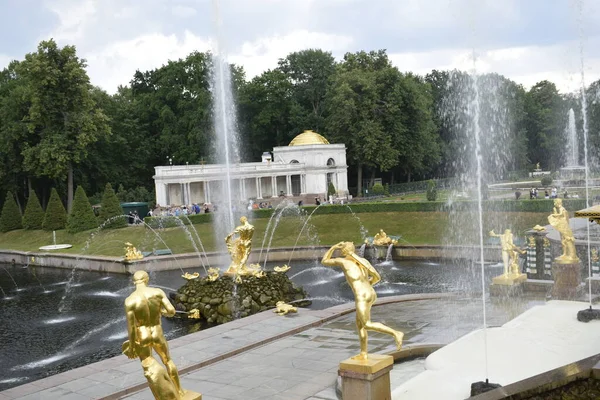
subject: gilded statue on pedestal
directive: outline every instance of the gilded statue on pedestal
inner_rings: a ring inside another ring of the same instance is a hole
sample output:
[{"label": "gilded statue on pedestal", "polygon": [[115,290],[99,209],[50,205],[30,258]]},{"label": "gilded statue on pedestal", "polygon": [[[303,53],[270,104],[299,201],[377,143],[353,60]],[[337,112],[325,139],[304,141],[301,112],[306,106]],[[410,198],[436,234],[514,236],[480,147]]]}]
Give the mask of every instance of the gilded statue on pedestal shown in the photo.
[{"label": "gilded statue on pedestal", "polygon": [[519,249],[513,242],[513,235],[510,229],[506,229],[504,234],[496,234],[493,230],[488,233],[492,237],[499,237],[501,242],[502,257],[504,268],[503,276],[508,276],[513,270],[512,266],[516,263],[518,273],[518,253],[524,254],[526,251]]},{"label": "gilded statue on pedestal", "polygon": [[387,246],[391,244],[395,245],[397,244],[397,240],[395,240],[389,237],[383,230],[384,229],[380,229],[378,233],[373,237],[373,242],[372,244],[376,246]]},{"label": "gilded statue on pedestal", "polygon": [[[163,291],[157,288],[148,287],[149,277],[145,271],[136,271],[133,276],[133,281],[136,287],[135,291],[125,300],[125,308],[129,340],[123,343],[122,350],[127,357],[132,358],[139,357],[144,373],[155,399],[166,400],[194,400],[201,399],[201,395],[197,393],[183,390],[180,385],[179,375],[176,367],[170,356],[168,345],[163,333],[161,322],[161,315],[172,317],[177,312]],[[153,350],[159,355],[165,367],[160,364],[153,356]]]},{"label": "gilded statue on pedestal", "polygon": [[[402,348],[401,347],[404,334],[380,323],[372,322],[370,318],[371,307],[375,302],[377,298],[376,293],[372,286],[378,283],[381,279],[380,275],[368,261],[355,253],[355,245],[351,242],[340,242],[329,249],[322,258],[322,264],[331,267],[340,267],[344,273],[347,281],[354,293],[356,306],[356,320],[357,328],[360,340],[360,354],[351,358],[357,360],[366,360],[368,357],[368,338],[367,331],[370,330],[390,335],[394,337],[398,349]],[[333,254],[336,250],[340,251],[342,257],[333,258]]]},{"label": "gilded statue on pedestal", "polygon": [[548,218],[549,222],[560,234],[562,249],[562,255],[556,258],[554,262],[561,264],[575,264],[579,262],[579,258],[577,257],[575,245],[575,239],[569,224],[569,218],[568,211],[562,206],[562,199],[554,199],[554,206],[552,214]]},{"label": "gilded statue on pedestal", "polygon": [[[231,264],[225,273],[230,275],[235,274],[247,274],[250,272],[246,264],[251,251],[252,239],[254,231],[254,226],[248,223],[247,217],[243,216],[240,219],[241,225],[235,228],[225,239],[226,244],[232,260]],[[237,239],[233,239],[236,234],[240,236]]]}]

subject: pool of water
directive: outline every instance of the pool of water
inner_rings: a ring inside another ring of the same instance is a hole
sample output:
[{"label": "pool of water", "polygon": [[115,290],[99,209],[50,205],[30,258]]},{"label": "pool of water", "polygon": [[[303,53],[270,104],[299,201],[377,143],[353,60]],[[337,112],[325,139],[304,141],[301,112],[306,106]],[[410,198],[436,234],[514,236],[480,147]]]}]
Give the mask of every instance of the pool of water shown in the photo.
[{"label": "pool of water", "polygon": [[[0,304],[0,358],[2,365],[0,372],[0,391],[15,386],[120,354],[122,342],[127,339],[123,301],[134,290],[129,276],[122,275],[48,268],[0,265]],[[373,263],[382,276],[382,282],[375,287],[379,297],[413,293],[460,291],[476,292],[481,290],[479,268],[466,263],[447,263],[412,261]],[[320,309],[353,300],[352,293],[340,269],[323,267],[318,261],[293,262],[288,275],[298,285],[303,286],[313,300],[312,308]],[[166,338],[171,339],[205,328],[201,323],[184,320],[162,318]],[[167,292],[173,292],[186,282],[181,278],[181,271],[150,272],[151,285],[160,287]],[[500,264],[487,264],[486,277],[488,281],[503,270]],[[272,270],[273,263],[266,268]]]}]

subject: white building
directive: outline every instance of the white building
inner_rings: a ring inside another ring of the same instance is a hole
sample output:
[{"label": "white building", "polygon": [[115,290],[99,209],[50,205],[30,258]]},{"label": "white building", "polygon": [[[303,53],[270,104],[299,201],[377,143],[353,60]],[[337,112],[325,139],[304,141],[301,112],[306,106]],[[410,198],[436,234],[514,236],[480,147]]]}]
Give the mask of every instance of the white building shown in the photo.
[{"label": "white building", "polygon": [[[330,144],[321,134],[308,130],[295,137],[288,146],[277,147],[273,148],[273,160],[268,152],[263,154],[263,162],[242,163],[231,166],[230,174],[232,181],[232,188],[238,192],[240,200],[274,198],[296,196],[311,198],[317,196],[325,199],[329,182],[334,184],[338,196],[343,197],[348,195],[347,176],[346,149],[344,144]],[[154,174],[157,204],[163,206],[213,202],[216,193],[222,189],[224,184],[225,166],[220,164],[213,165],[157,166]]]}]

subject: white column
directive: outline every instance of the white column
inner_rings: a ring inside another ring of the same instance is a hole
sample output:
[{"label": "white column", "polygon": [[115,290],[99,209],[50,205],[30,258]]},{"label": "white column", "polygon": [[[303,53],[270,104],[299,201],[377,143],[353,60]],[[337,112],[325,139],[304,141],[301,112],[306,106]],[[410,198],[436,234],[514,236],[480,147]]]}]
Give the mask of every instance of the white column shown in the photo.
[{"label": "white column", "polygon": [[210,190],[210,181],[206,181],[205,184],[206,185],[205,188],[206,189],[205,194],[206,201],[207,203],[211,203]]},{"label": "white column", "polygon": [[244,182],[244,178],[240,178],[239,181],[239,192],[242,200],[244,201],[246,200]]},{"label": "white column", "polygon": [[272,193],[272,197],[277,197],[277,186],[276,177],[274,176],[271,177]]},{"label": "white column", "polygon": [[286,175],[286,194],[287,196],[291,196],[292,195],[291,186],[291,177],[290,175]]},{"label": "white column", "polygon": [[303,174],[300,175],[301,181],[301,194],[306,194],[306,176]]},{"label": "white column", "polygon": [[256,181],[257,195],[257,199],[262,199],[262,195],[261,178],[257,176]]},{"label": "white column", "polygon": [[185,202],[185,185],[186,184],[180,183],[180,195],[181,193],[180,199],[182,204],[179,205],[187,204]]},{"label": "white column", "polygon": [[166,184],[164,185],[165,189],[165,204],[161,204],[164,206],[169,206],[170,204],[170,199],[169,184]]}]

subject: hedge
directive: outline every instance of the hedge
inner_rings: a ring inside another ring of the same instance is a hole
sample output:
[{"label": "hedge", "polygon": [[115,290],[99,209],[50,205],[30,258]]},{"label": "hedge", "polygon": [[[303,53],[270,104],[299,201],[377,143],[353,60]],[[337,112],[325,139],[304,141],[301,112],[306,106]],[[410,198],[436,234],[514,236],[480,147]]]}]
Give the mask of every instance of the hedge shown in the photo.
[{"label": "hedge", "polygon": [[[127,226],[128,220],[124,213],[119,200],[110,183],[107,183],[102,198],[100,211],[98,220],[102,227],[106,229],[113,229]],[[121,218],[114,218],[118,216],[124,216]],[[113,219],[110,222],[106,222],[111,219]]]},{"label": "hedge", "polygon": [[48,231],[65,229],[67,220],[67,214],[63,204],[55,188],[53,188],[50,197],[46,210],[43,223],[43,229]]},{"label": "hedge", "polygon": [[6,197],[0,216],[0,232],[6,232],[22,228],[22,218],[21,213],[15,199],[10,191],[8,191]]},{"label": "hedge", "polygon": [[[357,213],[380,212],[439,212],[462,211],[477,211],[478,206],[476,201],[461,201],[452,203],[437,201],[428,201],[426,202],[386,202],[363,203],[344,205],[331,205],[313,206],[306,206],[302,207],[305,213],[310,214],[314,212],[314,215],[341,214],[352,212]],[[540,199],[536,200],[488,200],[482,202],[483,211],[508,212],[530,212],[551,213],[553,208],[553,200]],[[147,217],[143,220],[152,228],[161,228],[173,227],[189,223],[186,218],[174,217]],[[566,209],[572,212],[586,208],[586,201],[582,199],[566,199],[562,201]],[[188,215],[189,220],[194,224],[207,223],[212,222],[213,214],[204,214]],[[260,209],[249,212],[252,219],[270,218],[275,209]]]},{"label": "hedge", "polygon": [[93,229],[98,227],[98,221],[93,211],[92,207],[82,186],[78,186],[75,193],[71,212],[68,217],[67,224],[67,229],[69,233],[75,233],[88,230]]},{"label": "hedge", "polygon": [[25,210],[23,218],[23,228],[30,230],[35,230],[42,229],[43,222],[44,218],[44,211],[41,206],[38,197],[33,189],[30,193]]}]

